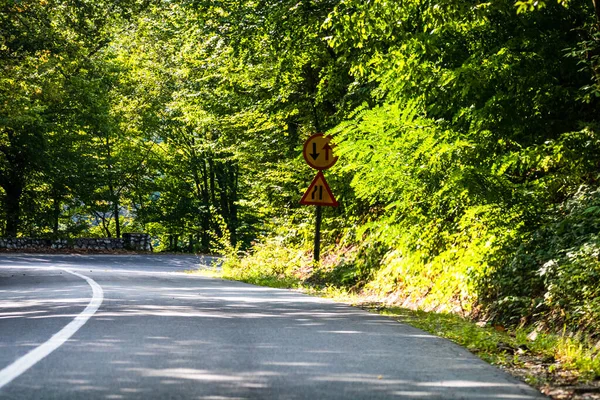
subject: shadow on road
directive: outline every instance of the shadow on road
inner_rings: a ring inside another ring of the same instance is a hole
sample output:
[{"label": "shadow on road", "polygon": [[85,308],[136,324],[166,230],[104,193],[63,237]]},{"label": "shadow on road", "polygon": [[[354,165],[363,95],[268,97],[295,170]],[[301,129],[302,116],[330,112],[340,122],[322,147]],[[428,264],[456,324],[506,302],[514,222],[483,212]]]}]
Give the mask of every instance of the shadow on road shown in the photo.
[{"label": "shadow on road", "polygon": [[179,272],[209,267],[218,262],[219,257],[207,255],[163,255],[159,254],[137,255],[97,255],[75,254],[68,255],[60,254],[0,254],[0,279],[2,275],[2,270],[12,267],[52,267],[82,269],[97,268],[124,271],[161,272]]},{"label": "shadow on road", "polygon": [[[68,343],[27,373],[27,379],[19,378],[0,393],[11,398],[40,398],[39,393],[62,394],[54,398],[109,399],[193,398],[198,399],[326,399],[430,398],[447,399],[533,399],[542,397],[471,355],[465,350],[446,341],[390,319],[350,307],[284,290],[256,287],[244,284],[194,276],[172,275],[141,276],[94,272],[87,274],[104,287],[105,300],[99,311]],[[85,302],[74,290],[59,302],[14,299],[15,308],[0,309],[0,333],[9,328],[12,321],[53,319],[56,307],[85,306]]]}]

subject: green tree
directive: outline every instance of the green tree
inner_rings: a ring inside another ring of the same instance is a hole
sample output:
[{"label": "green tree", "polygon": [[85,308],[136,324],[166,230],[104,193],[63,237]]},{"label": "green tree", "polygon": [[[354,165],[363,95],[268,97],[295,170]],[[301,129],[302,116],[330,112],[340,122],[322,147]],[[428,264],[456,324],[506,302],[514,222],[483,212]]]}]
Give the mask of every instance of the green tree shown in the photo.
[{"label": "green tree", "polygon": [[[81,154],[73,153],[68,156],[65,148],[58,150],[54,145],[79,142],[78,134],[95,134],[89,128],[98,124],[105,114],[101,108],[107,94],[93,89],[102,86],[100,71],[107,67],[103,63],[104,50],[122,21],[146,6],[133,1],[116,4],[99,2],[80,2],[74,3],[58,1],[30,2],[3,1],[0,12],[2,23],[2,41],[0,60],[2,64],[2,107],[0,129],[2,136],[2,172],[0,183],[4,191],[3,208],[6,223],[4,234],[12,237],[19,233],[23,209],[21,205],[24,193],[34,201],[29,205],[41,206],[41,202],[33,198],[49,192],[54,199],[53,231],[57,230],[56,216],[62,200],[68,191],[65,176],[72,173],[61,167],[66,164],[87,165]],[[60,155],[69,161],[63,163],[55,157]],[[49,181],[52,189],[42,188]],[[33,183],[37,179],[41,186]],[[80,147],[71,146],[74,151]],[[26,210],[34,215],[36,211]],[[46,178],[38,179],[42,174]]]}]

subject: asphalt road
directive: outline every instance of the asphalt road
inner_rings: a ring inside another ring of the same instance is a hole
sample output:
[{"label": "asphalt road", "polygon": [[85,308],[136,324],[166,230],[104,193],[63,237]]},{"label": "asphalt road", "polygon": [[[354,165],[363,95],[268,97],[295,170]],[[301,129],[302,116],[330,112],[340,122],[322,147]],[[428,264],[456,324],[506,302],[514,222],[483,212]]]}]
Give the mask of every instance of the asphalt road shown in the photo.
[{"label": "asphalt road", "polygon": [[181,273],[212,260],[190,256],[166,256],[0,255],[0,399],[9,399],[400,399],[544,399],[540,393],[480,360],[459,346],[388,318],[322,299],[291,292]]}]

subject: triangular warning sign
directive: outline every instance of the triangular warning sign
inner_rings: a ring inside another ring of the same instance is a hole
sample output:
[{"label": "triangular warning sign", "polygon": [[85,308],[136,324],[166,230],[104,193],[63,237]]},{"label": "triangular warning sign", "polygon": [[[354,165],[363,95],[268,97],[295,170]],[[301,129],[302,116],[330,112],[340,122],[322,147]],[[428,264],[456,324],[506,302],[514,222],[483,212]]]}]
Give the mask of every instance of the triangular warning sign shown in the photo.
[{"label": "triangular warning sign", "polygon": [[321,171],[319,171],[300,201],[300,204],[307,205],[332,206],[337,207],[338,203],[335,199],[328,184],[327,183],[323,174]]}]

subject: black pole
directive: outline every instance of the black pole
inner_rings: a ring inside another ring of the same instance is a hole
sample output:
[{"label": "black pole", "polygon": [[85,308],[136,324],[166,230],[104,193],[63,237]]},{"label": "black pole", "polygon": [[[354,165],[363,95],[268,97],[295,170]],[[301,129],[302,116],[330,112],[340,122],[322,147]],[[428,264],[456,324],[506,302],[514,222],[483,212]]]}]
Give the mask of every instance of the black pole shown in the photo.
[{"label": "black pole", "polygon": [[316,219],[315,226],[314,249],[314,262],[318,263],[320,260],[320,232],[322,217],[322,206],[317,205],[316,208]]}]

